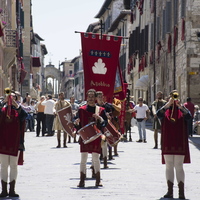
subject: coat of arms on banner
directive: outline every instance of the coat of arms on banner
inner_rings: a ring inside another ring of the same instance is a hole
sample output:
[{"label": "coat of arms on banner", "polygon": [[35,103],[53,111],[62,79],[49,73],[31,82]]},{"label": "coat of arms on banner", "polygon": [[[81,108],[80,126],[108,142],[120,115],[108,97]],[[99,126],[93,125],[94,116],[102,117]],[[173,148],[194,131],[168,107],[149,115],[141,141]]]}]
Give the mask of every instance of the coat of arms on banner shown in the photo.
[{"label": "coat of arms on banner", "polygon": [[74,125],[72,121],[72,110],[71,105],[69,106],[64,108],[58,111],[58,117],[60,122],[62,126],[64,131],[71,135],[73,137],[75,137],[74,129]]}]

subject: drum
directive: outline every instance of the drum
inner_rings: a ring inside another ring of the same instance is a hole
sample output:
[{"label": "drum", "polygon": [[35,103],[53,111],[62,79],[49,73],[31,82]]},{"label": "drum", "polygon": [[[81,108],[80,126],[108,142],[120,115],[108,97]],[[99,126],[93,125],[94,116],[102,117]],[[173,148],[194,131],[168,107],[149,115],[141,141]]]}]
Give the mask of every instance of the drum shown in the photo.
[{"label": "drum", "polygon": [[114,125],[113,126],[112,122],[109,121],[107,125],[104,129],[104,133],[106,137],[107,143],[108,141],[109,146],[114,146],[120,141],[121,137],[121,135]]},{"label": "drum", "polygon": [[68,106],[62,109],[57,112],[58,113],[58,117],[64,131],[68,133],[70,136],[75,137],[75,130],[74,125],[72,121],[72,110],[71,106],[72,105]]},{"label": "drum", "polygon": [[79,133],[82,139],[83,139],[83,143],[86,144],[87,144],[93,141],[102,135],[101,131],[98,129],[95,123],[96,122],[92,122],[83,127],[78,131],[78,135]]}]

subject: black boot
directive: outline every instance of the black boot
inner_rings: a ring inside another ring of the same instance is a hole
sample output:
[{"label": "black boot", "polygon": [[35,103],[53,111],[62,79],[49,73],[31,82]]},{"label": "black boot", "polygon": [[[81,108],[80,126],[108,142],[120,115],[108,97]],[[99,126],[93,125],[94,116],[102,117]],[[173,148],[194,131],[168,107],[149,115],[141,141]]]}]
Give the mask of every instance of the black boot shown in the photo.
[{"label": "black boot", "polygon": [[104,160],[104,169],[107,169],[108,168],[107,161],[107,157],[104,157],[103,162]]},{"label": "black boot", "polygon": [[19,197],[19,195],[15,193],[15,180],[13,180],[13,181],[8,184],[10,184],[9,197]]},{"label": "black boot", "polygon": [[185,199],[184,190],[184,184],[181,180],[178,185],[179,189],[179,199]]},{"label": "black boot", "polygon": [[7,182],[4,182],[2,179],[1,181],[2,187],[2,191],[0,195],[0,197],[7,197],[8,196],[7,187]]},{"label": "black boot", "polygon": [[80,181],[78,185],[76,186],[79,187],[84,187],[85,185],[85,180],[86,176],[82,171],[80,174]]},{"label": "black boot", "polygon": [[94,171],[94,166],[89,167],[92,169],[92,178],[96,178],[95,169]]},{"label": "black boot", "polygon": [[173,198],[173,183],[168,180],[167,183],[168,187],[168,191],[164,196],[164,198]]},{"label": "black boot", "polygon": [[96,175],[96,182],[95,186],[98,187],[102,187],[103,186],[101,182],[100,173],[101,172],[97,172]]}]

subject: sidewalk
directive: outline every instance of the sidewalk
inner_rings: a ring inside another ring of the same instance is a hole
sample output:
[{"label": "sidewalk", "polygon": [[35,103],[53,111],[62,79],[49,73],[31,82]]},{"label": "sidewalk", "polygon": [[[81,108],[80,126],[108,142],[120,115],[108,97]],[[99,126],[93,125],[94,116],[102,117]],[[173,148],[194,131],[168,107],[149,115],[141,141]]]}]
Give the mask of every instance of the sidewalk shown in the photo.
[{"label": "sidewalk", "polygon": [[[147,143],[137,143],[138,137],[137,127],[132,127],[132,142],[119,142],[118,149],[119,156],[113,160],[108,162],[109,169],[103,169],[103,164],[101,164],[101,175],[103,187],[95,188],[95,180],[91,178],[91,172],[90,168],[91,162],[91,156],[89,156],[87,166],[87,178],[85,184],[86,188],[76,188],[79,181],[79,170],[80,156],[78,143],[67,143],[68,148],[55,148],[57,144],[56,140],[56,136],[50,137],[36,137],[34,132],[26,132],[26,141],[25,162],[23,166],[19,166],[19,173],[15,191],[20,194],[20,200],[69,200],[67,199],[79,200],[83,199],[88,200],[108,200],[112,199],[119,200],[156,200],[158,199],[163,200],[162,196],[166,193],[165,166],[161,164],[161,154],[160,149],[153,149],[154,144],[153,137],[153,133],[150,129],[150,127],[147,123]],[[200,154],[199,149],[194,144],[199,143],[200,137],[195,135],[190,141],[190,148],[192,163],[184,165],[186,176],[186,187],[185,195],[189,200],[199,200],[200,178]],[[174,195],[177,199],[178,193],[178,189],[175,181],[174,191]]]}]

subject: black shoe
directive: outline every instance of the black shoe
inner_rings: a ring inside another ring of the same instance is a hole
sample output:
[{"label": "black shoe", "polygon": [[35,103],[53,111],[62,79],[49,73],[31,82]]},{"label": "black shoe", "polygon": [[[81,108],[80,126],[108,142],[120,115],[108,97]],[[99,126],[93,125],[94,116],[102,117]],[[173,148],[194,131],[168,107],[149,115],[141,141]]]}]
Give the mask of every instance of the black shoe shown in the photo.
[{"label": "black shoe", "polygon": [[145,140],[142,141],[145,143],[147,143],[147,141]]},{"label": "black shoe", "polygon": [[137,141],[135,142],[142,142],[142,140],[140,139]]}]

